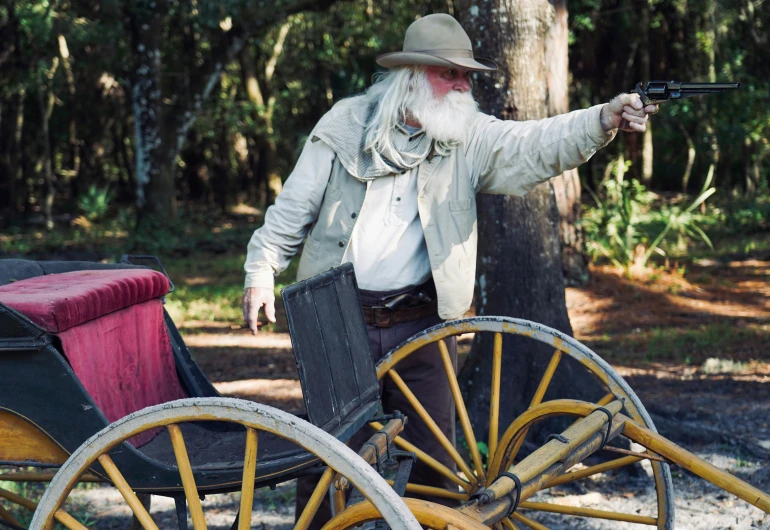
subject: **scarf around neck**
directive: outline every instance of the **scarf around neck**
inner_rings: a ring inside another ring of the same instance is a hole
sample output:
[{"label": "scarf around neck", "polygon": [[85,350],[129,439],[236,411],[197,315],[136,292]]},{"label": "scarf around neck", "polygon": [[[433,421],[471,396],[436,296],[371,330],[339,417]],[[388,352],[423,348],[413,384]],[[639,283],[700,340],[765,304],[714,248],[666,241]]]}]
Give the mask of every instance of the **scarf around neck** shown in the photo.
[{"label": "scarf around neck", "polygon": [[366,181],[379,177],[402,173],[419,165],[429,156],[434,146],[433,140],[424,133],[411,136],[400,130],[393,134],[393,144],[395,149],[387,153],[364,149],[366,130],[366,126],[370,121],[376,109],[376,102],[372,102],[367,96],[361,95],[340,101],[322,117],[311,134],[311,141],[321,140],[332,148],[343,166],[352,176],[359,180]]}]

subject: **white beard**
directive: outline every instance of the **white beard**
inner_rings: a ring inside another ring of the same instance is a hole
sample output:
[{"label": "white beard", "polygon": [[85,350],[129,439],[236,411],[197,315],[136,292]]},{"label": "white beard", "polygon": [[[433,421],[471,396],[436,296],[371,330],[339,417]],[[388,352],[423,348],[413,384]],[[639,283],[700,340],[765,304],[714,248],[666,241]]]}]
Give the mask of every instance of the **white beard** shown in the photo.
[{"label": "white beard", "polygon": [[478,110],[477,104],[469,92],[450,91],[441,99],[435,99],[430,84],[426,78],[422,77],[410,92],[407,101],[407,107],[412,118],[418,121],[428,136],[440,142],[451,143],[461,143],[465,141],[472,121]]}]

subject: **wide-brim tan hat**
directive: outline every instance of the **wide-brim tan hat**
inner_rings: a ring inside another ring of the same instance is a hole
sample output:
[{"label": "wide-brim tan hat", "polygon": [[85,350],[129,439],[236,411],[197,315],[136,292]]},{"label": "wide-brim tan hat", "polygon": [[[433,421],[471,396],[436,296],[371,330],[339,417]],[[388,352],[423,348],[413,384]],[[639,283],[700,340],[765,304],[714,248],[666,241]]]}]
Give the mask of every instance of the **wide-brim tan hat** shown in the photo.
[{"label": "wide-brim tan hat", "polygon": [[470,39],[459,23],[451,16],[447,14],[432,14],[421,18],[411,24],[406,32],[402,51],[388,53],[378,56],[376,60],[378,64],[386,68],[409,65],[455,66],[471,70],[490,71],[497,70],[497,64],[489,59],[474,57]]}]

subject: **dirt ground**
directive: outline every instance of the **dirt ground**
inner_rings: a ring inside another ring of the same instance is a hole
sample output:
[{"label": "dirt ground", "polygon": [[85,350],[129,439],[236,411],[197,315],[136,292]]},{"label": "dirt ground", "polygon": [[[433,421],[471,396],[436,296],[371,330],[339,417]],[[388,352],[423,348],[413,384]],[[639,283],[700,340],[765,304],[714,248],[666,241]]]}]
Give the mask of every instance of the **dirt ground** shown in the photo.
[{"label": "dirt ground", "polygon": [[[737,475],[766,491],[770,491],[770,374],[770,261],[701,262],[685,273],[650,273],[631,282],[620,272],[610,268],[595,268],[588,286],[567,289],[567,303],[575,337],[605,357],[629,383],[655,418],[664,424],[662,432],[719,467]],[[223,394],[268,403],[293,412],[304,408],[287,334],[263,333],[255,337],[244,331],[210,323],[186,322],[182,330],[199,365]],[[770,528],[769,516],[683,470],[673,468],[678,530]],[[547,495],[549,502],[645,514],[655,500],[649,477],[621,473],[569,488],[557,488]],[[552,529],[641,528],[635,524],[548,515],[538,519]],[[265,528],[290,528],[292,490],[289,484],[283,497],[289,505],[274,506],[273,514],[283,513],[288,520],[266,524]]]}]

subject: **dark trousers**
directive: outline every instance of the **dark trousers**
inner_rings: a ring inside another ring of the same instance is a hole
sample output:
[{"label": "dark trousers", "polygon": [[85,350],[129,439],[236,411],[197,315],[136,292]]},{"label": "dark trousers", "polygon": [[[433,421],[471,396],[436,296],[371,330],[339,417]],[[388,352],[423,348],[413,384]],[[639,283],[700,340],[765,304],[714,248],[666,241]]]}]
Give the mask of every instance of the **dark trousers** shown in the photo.
[{"label": "dark trousers", "polygon": [[[413,353],[396,365],[395,369],[431,417],[454,445],[455,439],[455,410],[443,362],[437,344],[431,344]],[[385,376],[381,384],[381,399],[384,412],[401,411],[408,419],[405,429],[401,436],[452,470],[457,466],[427,427],[389,376]],[[379,328],[367,326],[375,364],[388,352],[414,334],[443,321],[436,315],[416,321],[397,324],[389,328]],[[453,483],[418,460],[413,467],[409,482],[450,489]],[[297,480],[296,517],[300,515],[317,484],[317,477],[304,477]],[[331,509],[327,496],[310,526],[311,530],[320,529],[331,517]],[[350,447],[357,452],[374,432],[367,427],[351,439]],[[361,291],[363,305],[376,305],[383,294]],[[456,340],[452,338],[445,341],[456,370],[457,356]],[[444,504],[448,503],[448,499],[423,497],[427,500]]]}]

